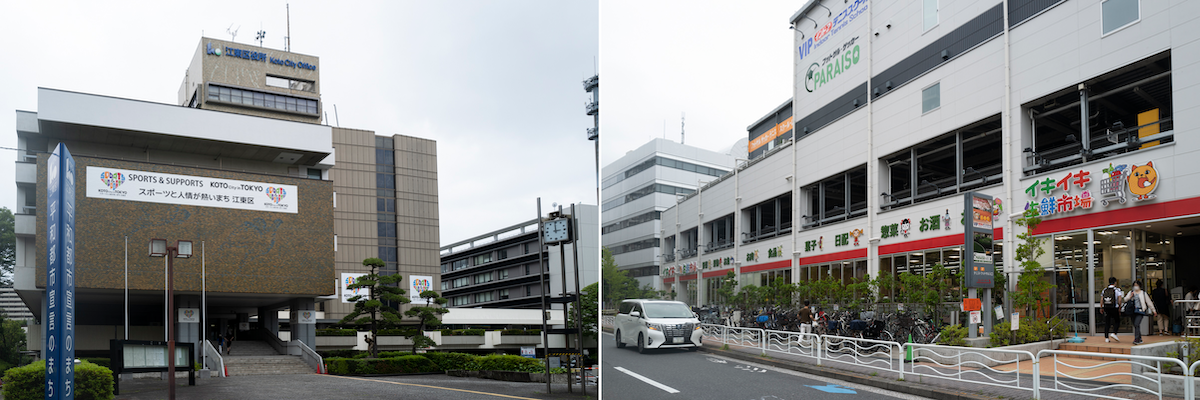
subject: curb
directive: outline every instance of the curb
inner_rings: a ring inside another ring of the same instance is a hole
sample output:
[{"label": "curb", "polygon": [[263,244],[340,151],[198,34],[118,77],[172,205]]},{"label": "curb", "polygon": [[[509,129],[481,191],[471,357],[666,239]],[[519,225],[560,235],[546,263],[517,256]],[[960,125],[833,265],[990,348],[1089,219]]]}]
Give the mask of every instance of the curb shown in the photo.
[{"label": "curb", "polygon": [[872,377],[835,370],[831,367],[817,366],[785,360],[763,358],[735,351],[714,349],[708,346],[700,346],[698,350],[732,358],[810,374],[883,389],[887,390],[939,400],[991,400],[995,397],[931,387],[927,385],[921,385],[903,381],[872,379]]}]

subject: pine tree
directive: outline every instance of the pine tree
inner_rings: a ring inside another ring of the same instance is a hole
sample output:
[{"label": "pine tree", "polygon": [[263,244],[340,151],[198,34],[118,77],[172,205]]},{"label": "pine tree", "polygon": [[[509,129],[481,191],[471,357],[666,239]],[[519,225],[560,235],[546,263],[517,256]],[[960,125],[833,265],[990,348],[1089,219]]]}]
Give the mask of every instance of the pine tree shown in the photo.
[{"label": "pine tree", "polygon": [[398,274],[383,276],[379,275],[379,271],[385,264],[380,258],[366,258],[361,264],[370,268],[370,273],[360,277],[352,284],[347,286],[348,289],[368,288],[368,296],[358,295],[348,299],[356,304],[354,310],[338,322],[343,325],[356,325],[360,326],[369,325],[371,334],[367,339],[372,359],[378,357],[378,329],[398,326],[402,317],[398,310],[388,305],[388,303],[399,304],[409,303],[409,299],[403,295],[407,292],[397,284],[402,281],[402,276]]},{"label": "pine tree", "polygon": [[404,313],[404,315],[417,318],[420,322],[417,330],[411,331],[412,335],[404,335],[411,338],[413,342],[413,350],[414,355],[420,348],[432,347],[435,344],[432,339],[424,336],[425,328],[433,328],[441,325],[440,316],[449,312],[449,310],[442,307],[449,301],[441,297],[436,291],[430,290],[425,290],[418,295],[425,300],[425,305],[412,307]]}]

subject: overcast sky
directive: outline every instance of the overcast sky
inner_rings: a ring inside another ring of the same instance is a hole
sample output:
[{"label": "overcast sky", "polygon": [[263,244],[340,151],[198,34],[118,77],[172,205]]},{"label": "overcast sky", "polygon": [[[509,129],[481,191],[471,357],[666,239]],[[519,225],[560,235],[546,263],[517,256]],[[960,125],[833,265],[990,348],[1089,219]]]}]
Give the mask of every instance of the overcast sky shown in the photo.
[{"label": "overcast sky", "polygon": [[[546,204],[596,203],[594,149],[585,132],[593,123],[583,109],[588,97],[580,82],[595,73],[598,54],[598,7],[596,1],[449,1],[325,2],[290,0],[291,51],[320,57],[322,101],[333,125],[335,104],[340,126],[374,131],[381,135],[401,134],[437,140],[440,196],[441,244],[448,244],[535,218],[537,196]],[[252,45],[258,30],[267,31],[263,46],[282,50],[286,27],[285,1],[115,2],[38,0],[0,3],[0,33],[5,55],[0,63],[0,147],[16,148],[15,110],[37,111],[37,86],[172,104],[201,35],[228,40],[230,24],[237,30],[236,42]],[[15,209],[14,150],[0,150],[0,205]]]},{"label": "overcast sky", "polygon": [[656,137],[664,137],[679,142],[681,112],[686,114],[686,144],[712,150],[720,150],[747,136],[746,127],[792,97],[792,31],[788,29],[789,19],[804,2],[770,0],[726,2],[603,0],[601,6],[601,109],[602,163],[607,164]]}]

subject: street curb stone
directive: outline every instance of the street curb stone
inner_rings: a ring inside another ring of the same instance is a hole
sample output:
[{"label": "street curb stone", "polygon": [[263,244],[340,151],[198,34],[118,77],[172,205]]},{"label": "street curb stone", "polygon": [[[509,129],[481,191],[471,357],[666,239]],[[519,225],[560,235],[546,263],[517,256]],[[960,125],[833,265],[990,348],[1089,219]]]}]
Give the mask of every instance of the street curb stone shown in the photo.
[{"label": "street curb stone", "polygon": [[954,391],[906,382],[880,379],[837,371],[829,367],[821,367],[784,360],[768,359],[734,351],[716,349],[706,346],[701,346],[700,351],[721,355],[727,357],[810,374],[883,389],[938,400],[992,400],[996,398],[972,393]]}]

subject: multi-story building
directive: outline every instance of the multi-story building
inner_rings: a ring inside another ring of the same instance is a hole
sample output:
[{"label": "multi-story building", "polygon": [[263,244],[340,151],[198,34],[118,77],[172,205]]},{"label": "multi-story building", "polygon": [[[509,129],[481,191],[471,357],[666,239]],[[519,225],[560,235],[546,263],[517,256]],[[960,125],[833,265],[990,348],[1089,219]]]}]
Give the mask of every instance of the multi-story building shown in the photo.
[{"label": "multi-story building", "polygon": [[[544,250],[539,248],[538,220],[534,219],[441,247],[441,289],[449,307],[466,308],[508,308],[541,309],[543,297],[559,297],[564,291],[562,282],[566,282],[566,292],[574,292],[576,268],[574,246],[578,245],[578,267],[580,288],[599,281],[597,226],[596,206],[576,204],[573,218],[578,225],[575,242],[562,245],[548,245]],[[570,207],[564,207],[563,216],[570,216]],[[547,305],[560,310],[562,304],[550,304],[549,299]],[[566,259],[565,270],[563,266],[560,248]],[[543,295],[543,285],[548,285],[549,292]],[[545,265],[545,275],[540,272],[539,265]]]},{"label": "multi-story building", "polygon": [[[719,221],[732,218],[736,246],[718,250],[710,248],[663,266],[666,284],[697,289],[678,291],[680,298],[701,303],[712,301],[720,277],[733,270],[743,284],[761,285],[779,277],[792,281],[832,278],[843,282],[905,272],[924,273],[937,264],[960,270],[964,253],[964,195],[971,191],[994,197],[995,269],[1014,274],[1015,235],[1025,229],[1014,222],[1029,208],[1045,220],[1032,232],[1043,240],[1045,279],[1056,284],[1050,295],[1056,309],[1073,311],[1079,323],[1095,331],[1099,293],[1113,276],[1126,288],[1136,279],[1149,287],[1160,278],[1170,288],[1200,283],[1195,254],[1200,238],[1200,170],[1186,160],[1200,153],[1200,138],[1183,134],[1200,128],[1187,111],[1198,108],[1200,98],[1187,95],[1199,73],[1200,33],[1187,28],[1200,17],[1200,3],[1126,0],[949,2],[944,1],[852,2],[810,0],[791,18],[795,38],[792,137],[727,177],[705,186],[662,215],[663,220],[679,220],[678,228],[665,224],[664,253],[687,247],[666,245],[698,229],[701,243],[719,234]],[[760,139],[757,130],[750,129],[750,142]]]},{"label": "multi-story building", "polygon": [[[673,221],[661,222],[661,212],[675,204],[679,196],[693,193],[698,186],[716,179],[731,170],[736,159],[745,157],[745,144],[739,141],[726,153],[710,151],[664,139],[654,139],[603,167],[602,194],[602,243],[612,254],[619,268],[638,281],[639,286],[650,286],[658,290],[663,289],[658,267],[664,262],[673,262],[680,254],[660,251],[662,233]],[[698,244],[690,241],[690,245],[679,248],[694,250]],[[723,246],[728,244],[723,241],[712,246]]]},{"label": "multi-story building", "polygon": [[[179,313],[176,340],[187,342],[256,326],[271,333],[290,328],[289,337],[315,347],[315,324],[336,320],[351,309],[339,300],[340,274],[366,272],[360,261],[374,256],[385,260],[384,273],[401,273],[420,289],[436,287],[439,276],[436,144],[430,140],[322,125],[317,57],[202,38],[180,90],[179,104],[164,104],[40,88],[37,112],[17,111],[17,147],[23,152],[16,169],[16,187],[23,206],[16,216],[17,256],[13,287],[38,321],[44,313],[45,261],[46,159],[60,142],[70,149],[76,161],[76,297],[77,353],[108,353],[108,338],[163,340],[168,313]],[[175,260],[176,310],[165,310],[163,261],[143,253],[151,238],[193,241],[196,257]],[[30,329],[30,349],[39,349],[41,329]],[[290,310],[282,320],[278,310]]]},{"label": "multi-story building", "polygon": [[8,286],[4,287],[0,287],[0,312],[3,312],[6,319],[23,320],[33,320],[33,315],[18,295],[13,287]]}]

